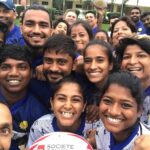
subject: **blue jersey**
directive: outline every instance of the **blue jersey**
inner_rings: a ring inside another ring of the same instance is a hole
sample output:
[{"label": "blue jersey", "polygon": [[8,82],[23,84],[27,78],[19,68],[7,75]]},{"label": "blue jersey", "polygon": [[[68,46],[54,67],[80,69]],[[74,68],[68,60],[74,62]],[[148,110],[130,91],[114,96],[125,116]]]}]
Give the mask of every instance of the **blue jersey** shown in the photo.
[{"label": "blue jersey", "polygon": [[35,79],[31,79],[29,86],[29,89],[32,94],[36,97],[37,97],[38,100],[40,100],[40,102],[44,104],[47,108],[48,110],[50,106],[50,98],[52,94],[51,85],[48,81],[42,81]]},{"label": "blue jersey", "polygon": [[[41,103],[43,103],[48,109],[50,106],[50,98],[52,94],[52,87],[53,85],[48,81],[41,81],[33,78],[33,80],[32,78],[29,85],[29,89],[34,96],[37,97],[38,101],[39,99]],[[85,84],[85,81],[82,75],[78,74],[74,72],[70,73],[77,78],[78,78],[81,83],[84,84]]]},{"label": "blue jersey", "polygon": [[[10,108],[11,113],[13,118],[13,138],[11,146],[11,150],[18,150],[18,148],[19,142],[26,138],[28,133],[29,133],[30,128],[34,121],[41,117],[42,116],[48,113],[48,112],[42,104],[34,97],[29,92],[24,98],[18,101],[13,105]],[[7,101],[2,94],[1,92],[0,95],[0,101],[2,101],[7,104]]]},{"label": "blue jersey", "polygon": [[97,26],[92,29],[92,31],[94,37],[99,30],[99,27]]},{"label": "blue jersey", "polygon": [[9,44],[14,44],[25,45],[25,43],[20,30],[20,27],[19,27],[15,25],[14,24],[14,28],[9,32],[8,33],[6,37],[6,42],[4,43]]},{"label": "blue jersey", "polygon": [[150,135],[150,126],[147,126],[141,123],[139,123],[134,129],[130,136],[124,141],[119,143],[116,143],[112,134],[106,130],[104,126],[102,126],[97,129],[96,138],[96,142],[97,150],[132,150],[134,146],[134,142],[137,137],[141,135],[146,134]]},{"label": "blue jersey", "polygon": [[148,28],[146,28],[146,34],[149,35],[150,35],[150,29]]},{"label": "blue jersey", "polygon": [[138,34],[145,34],[146,30],[145,32],[145,28],[142,22],[142,21],[139,20],[139,22],[135,24],[136,29]]},{"label": "blue jersey", "polygon": [[[48,133],[55,132],[61,131],[60,130],[57,125],[57,120],[55,116],[53,115],[55,114],[48,114],[40,118],[36,121],[35,121],[30,130],[29,138],[28,140],[27,147],[29,148],[33,143],[35,141],[42,136]],[[99,127],[100,125],[101,127],[101,122],[97,121],[99,122],[90,123],[86,123],[85,118],[84,116],[81,121],[80,127],[79,128],[75,133],[86,138],[86,134],[88,130]]]}]

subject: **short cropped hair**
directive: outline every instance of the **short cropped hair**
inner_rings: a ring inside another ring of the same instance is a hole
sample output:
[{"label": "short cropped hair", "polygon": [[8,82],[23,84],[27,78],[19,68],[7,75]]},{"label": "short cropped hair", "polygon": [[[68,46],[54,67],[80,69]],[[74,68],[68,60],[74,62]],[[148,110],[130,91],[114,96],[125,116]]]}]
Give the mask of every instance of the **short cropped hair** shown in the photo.
[{"label": "short cropped hair", "polygon": [[52,21],[49,11],[43,6],[38,4],[34,4],[32,5],[26,9],[23,13],[22,17],[21,18],[21,23],[23,23],[24,18],[27,11],[30,10],[40,10],[46,12],[48,14],[51,27],[52,27]]},{"label": "short cropped hair", "polygon": [[97,17],[96,11],[95,11],[90,10],[86,12],[85,15],[87,15],[89,13],[93,14],[96,19]]},{"label": "short cropped hair", "polygon": [[136,7],[132,7],[130,12],[135,9],[138,10],[139,10],[140,14],[142,13],[141,9],[139,7],[135,6]]},{"label": "short cropped hair", "polygon": [[57,34],[53,36],[48,38],[47,42],[46,42],[44,47],[43,50],[44,54],[46,51],[50,52],[55,51],[57,53],[66,53],[70,56],[71,56],[73,60],[76,58],[76,46],[74,42],[71,38],[71,37],[61,34]]},{"label": "short cropped hair", "polygon": [[143,12],[141,15],[141,20],[146,17],[150,15],[150,12]]},{"label": "short cropped hair", "polygon": [[33,58],[32,53],[28,47],[27,46],[13,45],[6,45],[2,47],[0,47],[0,64],[1,64],[7,60],[5,59],[12,58],[10,59],[21,60],[26,61],[29,65],[31,68],[32,64],[32,60]]}]

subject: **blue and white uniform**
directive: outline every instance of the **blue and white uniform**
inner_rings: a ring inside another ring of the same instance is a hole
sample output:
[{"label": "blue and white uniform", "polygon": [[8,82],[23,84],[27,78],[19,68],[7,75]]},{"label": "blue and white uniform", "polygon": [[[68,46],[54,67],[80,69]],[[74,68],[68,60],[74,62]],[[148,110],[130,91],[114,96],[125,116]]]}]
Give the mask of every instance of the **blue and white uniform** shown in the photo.
[{"label": "blue and white uniform", "polygon": [[[57,120],[55,116],[53,115],[55,114],[48,114],[40,118],[36,121],[35,121],[30,130],[30,132],[27,145],[28,148],[32,145],[34,141],[35,141],[42,136],[48,133],[55,132],[61,131],[60,130],[57,125]],[[81,136],[86,137],[86,132],[91,129],[97,128],[97,127],[101,126],[101,122],[97,121],[99,122],[91,123],[87,123],[86,124],[85,119],[84,116],[82,120],[79,128],[75,133]]]},{"label": "blue and white uniform", "polygon": [[150,86],[144,91],[144,95],[143,108],[144,109],[141,117],[140,119],[142,123],[143,121],[144,123],[150,125]]},{"label": "blue and white uniform", "polygon": [[138,123],[129,137],[124,141],[119,143],[115,143],[114,137],[111,133],[106,130],[104,126],[102,126],[98,128],[97,127],[96,138],[96,142],[97,150],[132,150],[134,146],[134,142],[137,137],[141,135],[146,134],[150,135],[150,126],[147,126],[141,123]]},{"label": "blue and white uniform", "polygon": [[[10,108],[9,106],[13,119],[13,135],[11,147],[10,149],[13,150],[18,150],[18,146],[20,141],[26,138],[29,133],[31,125],[33,124],[35,120],[36,120],[42,116],[48,113],[48,112],[42,104],[34,97],[29,92],[24,98],[18,101],[13,105]],[[0,101],[1,101],[7,104],[7,101],[4,96],[0,92]]]}]

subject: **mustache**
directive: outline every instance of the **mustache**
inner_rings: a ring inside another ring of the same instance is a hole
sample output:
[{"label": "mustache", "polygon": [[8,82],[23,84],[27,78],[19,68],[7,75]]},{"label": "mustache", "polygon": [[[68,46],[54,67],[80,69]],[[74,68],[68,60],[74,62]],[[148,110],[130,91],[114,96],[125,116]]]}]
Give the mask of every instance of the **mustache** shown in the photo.
[{"label": "mustache", "polygon": [[39,36],[41,38],[45,38],[46,36],[42,33],[30,33],[30,36]]},{"label": "mustache", "polygon": [[53,75],[59,75],[64,76],[64,73],[62,72],[55,71],[47,70],[45,72],[44,70],[44,75],[47,76],[48,74]]}]

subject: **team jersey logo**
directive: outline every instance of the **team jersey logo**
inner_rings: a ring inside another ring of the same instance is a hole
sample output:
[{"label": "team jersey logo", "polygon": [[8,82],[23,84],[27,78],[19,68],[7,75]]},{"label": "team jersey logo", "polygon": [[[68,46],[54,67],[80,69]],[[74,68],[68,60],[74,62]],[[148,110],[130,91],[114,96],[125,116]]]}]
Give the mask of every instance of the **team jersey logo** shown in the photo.
[{"label": "team jersey logo", "polygon": [[19,126],[22,130],[26,130],[28,127],[28,122],[27,121],[24,121],[20,122]]}]

